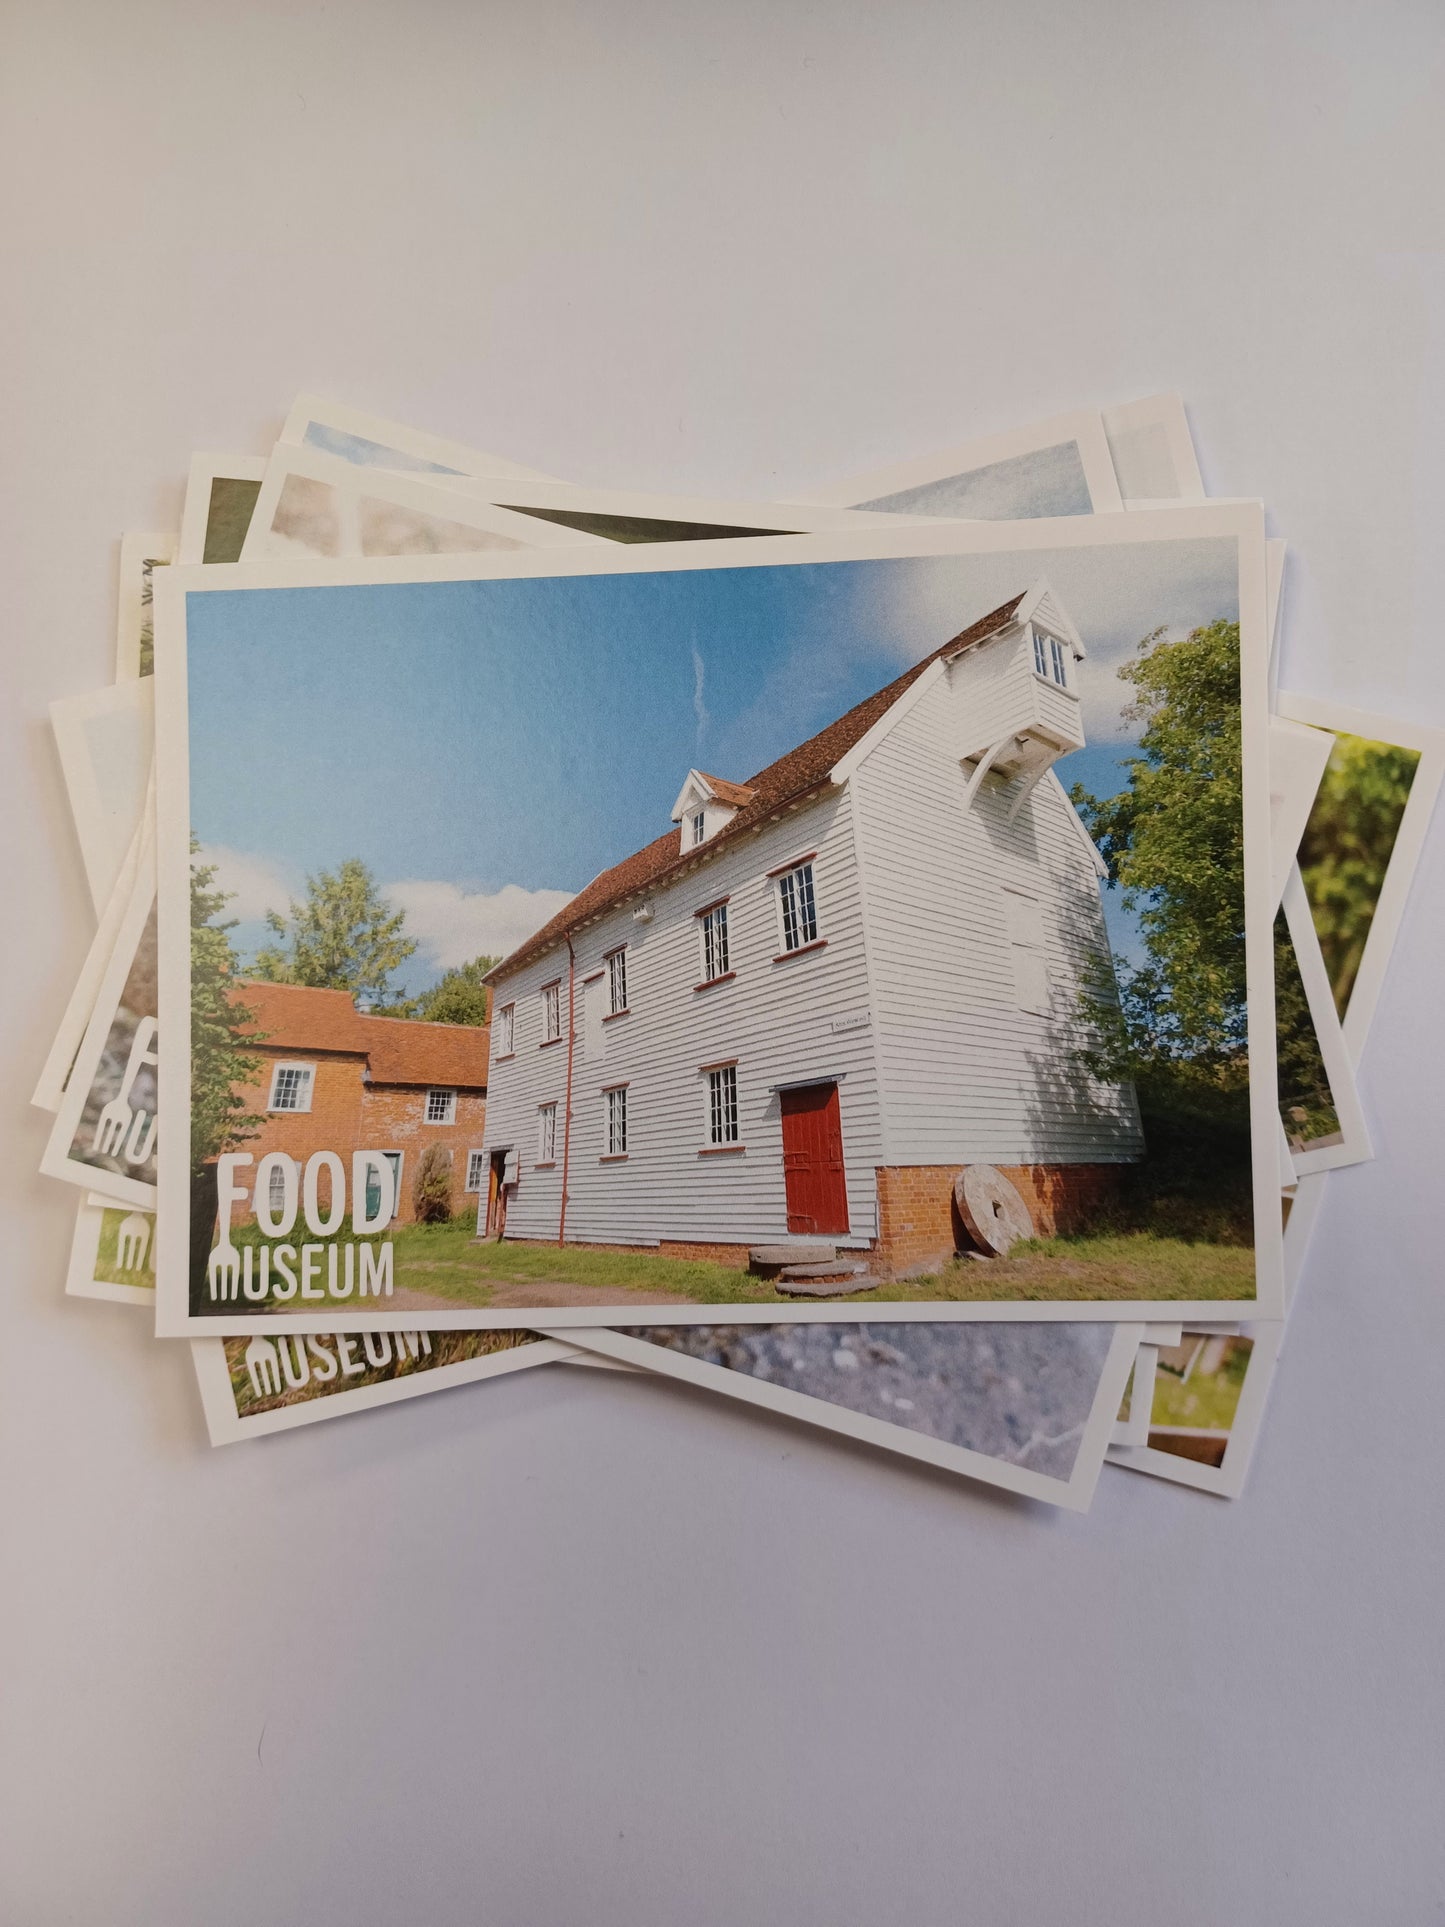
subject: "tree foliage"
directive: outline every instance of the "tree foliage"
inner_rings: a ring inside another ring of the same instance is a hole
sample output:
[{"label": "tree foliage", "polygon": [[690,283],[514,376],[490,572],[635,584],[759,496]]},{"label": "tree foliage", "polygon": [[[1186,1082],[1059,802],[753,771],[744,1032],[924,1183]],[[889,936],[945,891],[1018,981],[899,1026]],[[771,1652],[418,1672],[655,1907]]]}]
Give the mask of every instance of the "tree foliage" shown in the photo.
[{"label": "tree foliage", "polygon": [[445,1222],[451,1215],[452,1152],[449,1147],[434,1142],[424,1149],[419,1160],[413,1186],[413,1204],[416,1221],[423,1223]]},{"label": "tree foliage", "polygon": [[446,972],[436,985],[416,997],[394,1003],[374,1014],[411,1018],[431,1022],[481,1026],[489,1020],[490,994],[482,979],[501,959],[495,956],[483,955]]},{"label": "tree foliage", "polygon": [[1299,966],[1285,917],[1280,911],[1274,923],[1276,1030],[1280,1115],[1288,1137],[1300,1144],[1339,1130],[1339,1119]]},{"label": "tree foliage", "polygon": [[1339,1014],[1344,1017],[1420,757],[1415,751],[1350,735],[1339,735],[1335,743],[1300,846],[1299,863]]},{"label": "tree foliage", "polygon": [[1128,761],[1128,786],[1112,797],[1097,798],[1076,785],[1071,796],[1108,866],[1109,876],[1139,919],[1147,960],[1140,968],[1120,972],[1117,1003],[1107,983],[1090,986],[1096,1041],[1087,1054],[1092,1070],[1115,1078],[1163,1070],[1218,1089],[1244,1087],[1247,1034],[1238,623],[1218,621],[1171,642],[1159,630],[1146,637],[1119,674],[1137,692],[1123,714],[1141,726],[1138,755]]},{"label": "tree foliage", "polygon": [[416,943],[403,934],[404,912],[393,909],[378,890],[367,864],[355,857],[345,859],[335,872],[323,870],[307,879],[305,902],[291,901],[287,918],[268,911],[266,921],[276,941],[257,952],[252,974],[267,981],[345,990],[378,1002],[386,996],[392,973],[415,951]]},{"label": "tree foliage", "polygon": [[253,1015],[231,995],[237,960],[228,934],[236,920],[221,920],[219,914],[230,900],[227,894],[214,888],[215,867],[194,861],[198,844],[191,838],[191,1144],[193,1169],[198,1169],[253,1135],[262,1118],[246,1111],[242,1089],[256,1075],[262,1061],[245,1050],[242,1028],[253,1021]]}]

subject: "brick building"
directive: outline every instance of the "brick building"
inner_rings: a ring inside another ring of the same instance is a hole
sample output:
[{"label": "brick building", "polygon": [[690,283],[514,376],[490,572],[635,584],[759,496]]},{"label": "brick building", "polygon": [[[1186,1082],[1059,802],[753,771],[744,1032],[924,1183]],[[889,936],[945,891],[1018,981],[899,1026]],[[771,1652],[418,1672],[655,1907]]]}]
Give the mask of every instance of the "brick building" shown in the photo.
[{"label": "brick building", "polygon": [[[454,1214],[466,1207],[484,1181],[483,1141],[489,1054],[489,1028],[370,1016],[357,1010],[349,992],[247,980],[237,981],[235,1000],[251,1013],[246,1050],[263,1061],[255,1080],[244,1089],[245,1108],[264,1120],[245,1147],[258,1160],[268,1152],[284,1151],[300,1165],[317,1150],[336,1151],[347,1165],[357,1150],[381,1151],[394,1167],[397,1223],[414,1220],[413,1183],[423,1150],[437,1143],[451,1152],[451,1203]],[[253,1215],[249,1201],[234,1214],[240,1223]]]}]

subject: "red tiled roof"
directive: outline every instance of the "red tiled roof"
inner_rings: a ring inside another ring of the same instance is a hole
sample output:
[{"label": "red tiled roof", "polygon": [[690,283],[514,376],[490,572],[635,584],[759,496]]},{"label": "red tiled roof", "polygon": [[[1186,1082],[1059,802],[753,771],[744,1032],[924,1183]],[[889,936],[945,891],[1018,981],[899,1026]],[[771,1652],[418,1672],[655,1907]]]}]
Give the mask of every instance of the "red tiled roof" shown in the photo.
[{"label": "red tiled roof", "polygon": [[960,632],[873,695],[741,785],[726,785],[747,798],[727,824],[701,845],[683,848],[678,827],[594,878],[567,906],[484,978],[489,984],[545,953],[575,930],[635,893],[710,860],[721,847],[811,794],[828,781],[831,770],[934,662],[983,641],[1007,625],[1024,599],[1025,590]]},{"label": "red tiled roof", "polygon": [[696,772],[707,784],[718,802],[740,809],[752,801],[755,792],[751,787],[729,781],[706,772]]},{"label": "red tiled roof", "polygon": [[375,1084],[424,1085],[485,1089],[488,1080],[489,1028],[367,1015],[358,1011],[349,992],[240,978],[233,991],[236,1000],[252,1013],[253,1022],[244,1028],[268,1047],[285,1050],[339,1053],[365,1057],[371,1080]]}]

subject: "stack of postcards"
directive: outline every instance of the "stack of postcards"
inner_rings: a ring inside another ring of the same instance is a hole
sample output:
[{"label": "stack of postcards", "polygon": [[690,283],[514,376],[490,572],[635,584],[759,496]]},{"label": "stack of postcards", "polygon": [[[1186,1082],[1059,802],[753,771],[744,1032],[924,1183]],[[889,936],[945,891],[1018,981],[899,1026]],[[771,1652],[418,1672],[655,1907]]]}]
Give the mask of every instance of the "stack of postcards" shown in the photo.
[{"label": "stack of postcards", "polygon": [[648,1370],[1030,1497],[1083,1510],[1106,1463],[1233,1497],[1252,1455],[1327,1171],[1371,1156],[1355,1076],[1442,771],[1441,735],[1276,688],[1270,671],[1285,559],[1257,501],[1208,502],[1177,396],[1070,415],[846,480],[784,505],[624,493],[551,480],[489,455],[303,396],[267,458],[195,457],[180,530],[121,543],[116,683],[52,710],[97,928],[34,1097],[54,1118],[42,1169],[77,1193],[69,1292],[146,1307],[161,1339],[190,1339],[211,1439],[230,1442],[558,1361]]}]

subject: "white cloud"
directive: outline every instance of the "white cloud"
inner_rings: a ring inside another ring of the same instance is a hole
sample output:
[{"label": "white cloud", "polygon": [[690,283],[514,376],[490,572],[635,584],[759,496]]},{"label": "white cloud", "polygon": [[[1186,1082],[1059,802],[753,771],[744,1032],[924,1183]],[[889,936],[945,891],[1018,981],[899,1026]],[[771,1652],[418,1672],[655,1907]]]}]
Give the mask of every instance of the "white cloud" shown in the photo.
[{"label": "white cloud", "polygon": [[297,892],[297,882],[270,860],[220,845],[203,845],[197,854],[196,861],[215,867],[214,887],[227,893],[231,898],[222,915],[244,922],[260,922],[270,909],[284,915],[291,899]]},{"label": "white cloud", "polygon": [[384,894],[406,913],[406,929],[441,970],[457,967],[481,954],[506,956],[545,924],[571,900],[571,893],[552,890],[529,890],[510,884],[491,894],[466,892],[453,884],[439,881],[407,880],[387,885]]}]

